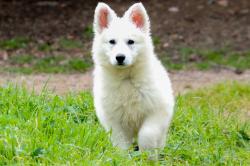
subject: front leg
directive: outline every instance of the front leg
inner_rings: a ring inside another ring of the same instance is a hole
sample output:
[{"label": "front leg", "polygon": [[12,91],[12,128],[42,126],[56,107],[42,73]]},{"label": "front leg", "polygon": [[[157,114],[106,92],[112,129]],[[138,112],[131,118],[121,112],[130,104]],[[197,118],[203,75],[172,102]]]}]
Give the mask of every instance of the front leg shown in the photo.
[{"label": "front leg", "polygon": [[138,137],[139,149],[143,151],[144,150],[151,150],[160,149],[164,148],[165,144],[166,136],[166,132],[169,126],[171,119],[171,115],[169,114],[165,111],[161,112],[156,112],[146,118],[141,127],[139,131]]},{"label": "front leg", "polygon": [[111,140],[113,145],[125,150],[129,148],[133,142],[133,136],[131,132],[127,130],[126,130],[119,125],[121,124],[116,123],[112,125],[111,132]]},{"label": "front leg", "polygon": [[152,160],[158,160],[159,154],[159,150],[164,148],[166,140],[166,132],[169,126],[171,119],[171,115],[167,114],[167,112],[163,112],[161,113],[155,113],[146,118],[141,127],[138,134],[138,138],[139,150],[141,151],[145,151],[149,152],[149,159]]},{"label": "front leg", "polygon": [[96,109],[97,116],[100,122],[107,132],[111,132],[111,140],[113,145],[116,146],[120,147],[122,149],[128,149],[129,147],[133,142],[133,136],[134,136],[132,131],[128,129],[126,130],[122,127],[121,123],[117,119],[115,116],[111,116],[101,109]]}]

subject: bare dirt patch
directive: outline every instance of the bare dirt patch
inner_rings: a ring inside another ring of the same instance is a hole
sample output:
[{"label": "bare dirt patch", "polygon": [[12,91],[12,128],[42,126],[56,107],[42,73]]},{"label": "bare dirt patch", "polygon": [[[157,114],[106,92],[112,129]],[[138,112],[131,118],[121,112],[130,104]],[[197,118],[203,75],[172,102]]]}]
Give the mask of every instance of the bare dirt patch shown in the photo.
[{"label": "bare dirt patch", "polygon": [[[186,1],[180,0],[156,0],[152,1],[148,0],[144,0],[143,2],[150,16],[152,27],[152,34],[158,37],[161,41],[159,46],[161,51],[175,49],[180,46],[211,48],[230,46],[237,50],[241,50],[249,49],[250,29],[250,0],[239,0],[235,1],[227,0],[190,0]],[[89,51],[91,40],[83,33],[86,28],[92,25],[94,10],[98,1],[94,0],[90,1],[86,0],[50,0],[46,1],[38,0],[24,0],[20,1],[16,0],[0,0],[0,39],[8,39],[18,36],[22,36],[31,38],[38,42],[44,41],[49,44],[61,37],[68,37],[82,40]],[[119,0],[109,1],[103,0],[107,3],[121,16],[124,11],[131,5],[137,1],[133,0]]]},{"label": "bare dirt patch", "polygon": [[195,71],[179,71],[171,73],[170,74],[170,75],[173,85],[175,92],[175,94],[181,93],[181,94],[190,90],[192,90],[204,87],[214,85],[212,84],[220,83],[228,81],[236,81],[242,83],[249,83],[250,85],[250,70],[246,71],[245,72],[241,74],[237,74],[233,71],[228,70],[212,71],[213,70],[207,71],[197,71],[193,70]]},{"label": "bare dirt patch", "polygon": [[[28,89],[32,90],[33,88],[36,92],[40,92],[45,86],[48,89],[53,91],[57,94],[64,94],[71,91],[76,92],[87,90],[91,90],[92,86],[92,72],[90,71],[83,74],[44,74],[30,75],[4,74],[0,74],[0,85],[5,85],[10,82],[19,85],[25,85]],[[173,85],[176,96],[178,94],[182,94],[188,91],[200,88],[222,82],[227,81],[235,81],[242,82],[250,84],[250,70],[246,71],[241,74],[235,74],[235,72],[227,70],[223,70],[219,71],[181,71],[171,72],[170,75]]]}]

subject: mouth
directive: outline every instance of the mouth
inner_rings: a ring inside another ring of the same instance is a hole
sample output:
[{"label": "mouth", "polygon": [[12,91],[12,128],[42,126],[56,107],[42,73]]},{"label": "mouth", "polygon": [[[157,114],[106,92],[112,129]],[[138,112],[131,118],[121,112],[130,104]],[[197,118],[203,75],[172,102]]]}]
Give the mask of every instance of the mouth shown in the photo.
[{"label": "mouth", "polygon": [[114,65],[115,67],[120,68],[126,68],[130,65],[128,65],[124,63],[118,63]]},{"label": "mouth", "polygon": [[125,66],[125,64],[123,62],[121,63],[118,62],[117,65],[120,66]]}]

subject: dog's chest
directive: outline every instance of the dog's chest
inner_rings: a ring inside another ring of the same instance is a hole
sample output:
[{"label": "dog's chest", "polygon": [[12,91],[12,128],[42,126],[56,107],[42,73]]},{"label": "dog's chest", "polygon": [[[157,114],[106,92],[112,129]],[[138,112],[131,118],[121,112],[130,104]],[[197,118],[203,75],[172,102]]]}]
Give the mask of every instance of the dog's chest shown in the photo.
[{"label": "dog's chest", "polygon": [[121,122],[125,124],[126,126],[126,123],[130,123],[132,125],[140,125],[140,124],[148,113],[154,109],[155,103],[156,98],[154,94],[155,93],[152,87],[144,81],[139,82],[141,81],[133,82],[134,81],[127,79],[129,80],[124,80],[118,84],[110,85],[106,87],[107,89],[106,93],[103,97],[103,105],[110,118],[119,118]]}]

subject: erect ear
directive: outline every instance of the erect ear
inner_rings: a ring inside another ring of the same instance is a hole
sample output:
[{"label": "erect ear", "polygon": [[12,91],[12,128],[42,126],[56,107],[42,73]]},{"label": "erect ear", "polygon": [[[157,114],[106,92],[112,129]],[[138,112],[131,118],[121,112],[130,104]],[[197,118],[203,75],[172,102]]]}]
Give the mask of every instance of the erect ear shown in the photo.
[{"label": "erect ear", "polygon": [[135,24],[137,28],[141,29],[143,32],[148,33],[150,32],[150,25],[149,18],[145,9],[142,3],[136,3],[130,7],[125,13],[123,17],[127,18],[130,21],[134,24]]},{"label": "erect ear", "polygon": [[97,6],[95,10],[94,23],[94,29],[95,33],[100,33],[104,30],[103,29],[107,28],[112,20],[116,17],[117,17],[115,13],[107,4],[100,2]]}]

